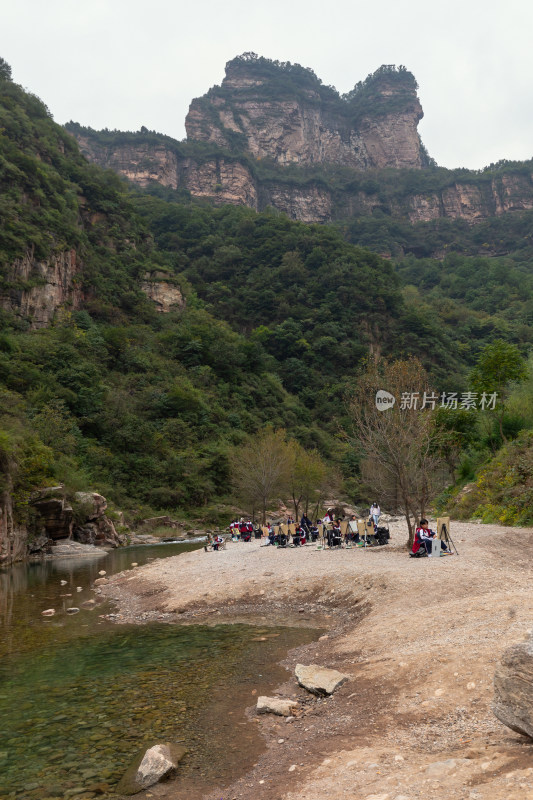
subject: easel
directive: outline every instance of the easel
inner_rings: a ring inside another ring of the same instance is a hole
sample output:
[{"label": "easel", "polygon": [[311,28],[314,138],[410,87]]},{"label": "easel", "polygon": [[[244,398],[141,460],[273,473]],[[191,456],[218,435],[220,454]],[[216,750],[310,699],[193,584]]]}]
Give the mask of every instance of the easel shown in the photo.
[{"label": "easel", "polygon": [[364,542],[364,547],[366,550],[367,544],[367,527],[364,520],[360,519],[356,521],[360,540]]},{"label": "easel", "polygon": [[351,549],[352,545],[348,538],[349,522],[347,521],[342,521],[340,524],[342,541],[344,539],[344,544],[346,549]]},{"label": "easel", "polygon": [[448,515],[447,517],[437,518],[437,538],[445,542],[448,547],[449,551],[452,552],[452,547],[456,555],[459,555],[456,547],[450,534],[450,518]]},{"label": "easel", "polygon": [[325,530],[326,526],[322,523],[318,523],[317,527],[318,529],[318,538],[316,550],[325,550],[325,544],[324,540],[325,534]]},{"label": "easel", "polygon": [[[359,533],[359,531],[358,524],[356,520],[350,520],[347,524],[347,530],[350,536],[352,537]],[[353,546],[350,540],[350,548],[355,547]]]}]

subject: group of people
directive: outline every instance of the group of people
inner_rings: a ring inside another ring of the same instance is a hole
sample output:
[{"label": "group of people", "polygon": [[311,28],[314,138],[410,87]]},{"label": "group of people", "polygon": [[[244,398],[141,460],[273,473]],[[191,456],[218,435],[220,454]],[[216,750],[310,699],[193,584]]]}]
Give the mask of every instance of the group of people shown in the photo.
[{"label": "group of people", "polygon": [[[250,520],[243,518],[233,520],[229,527],[231,536],[234,541],[250,542],[253,535],[257,538],[268,537],[267,545],[285,547],[291,544],[296,547],[311,543],[317,542],[322,532],[329,548],[348,546],[386,544],[389,537],[388,529],[378,528],[381,511],[378,503],[374,502],[370,508],[368,518],[368,526],[371,532],[373,524],[374,534],[368,535],[366,529],[362,539],[356,515],[352,515],[347,525],[341,526],[341,519],[335,515],[334,509],[328,509],[325,516],[314,524],[304,511],[298,525],[292,516],[287,517],[286,525],[269,523],[261,529]],[[416,530],[411,556],[431,555],[437,534],[429,528],[428,520],[422,517]],[[217,551],[224,543],[224,538],[218,535],[208,542]],[[445,555],[453,555],[445,542],[440,540],[441,553]]]},{"label": "group of people", "polygon": [[254,527],[252,521],[242,518],[239,520],[235,519],[229,526],[232,539],[236,541],[240,540],[248,542],[251,541],[252,536],[258,529]]},{"label": "group of people", "polygon": [[378,503],[374,503],[370,510],[369,519],[373,524],[370,528],[370,534],[366,530],[362,536],[356,515],[352,515],[351,519],[346,523],[341,524],[341,518],[335,515],[334,509],[328,509],[325,516],[313,523],[305,511],[302,516],[298,525],[292,516],[287,517],[286,526],[267,524],[266,531],[269,545],[285,547],[290,544],[290,526],[294,526],[292,534],[292,545],[296,547],[316,542],[322,533],[329,548],[347,546],[366,545],[370,546],[384,544],[389,540],[388,530],[383,529],[382,536],[378,536],[378,524],[381,513]]},{"label": "group of people", "polygon": [[270,523],[266,526],[268,533],[268,545],[284,547],[290,544],[291,529],[290,526],[294,526],[292,536],[292,543],[294,547],[302,546],[310,542],[316,542],[319,535],[318,525],[314,525],[305,512],[304,512],[298,526],[292,516],[288,516],[285,529],[280,525],[274,526]]}]

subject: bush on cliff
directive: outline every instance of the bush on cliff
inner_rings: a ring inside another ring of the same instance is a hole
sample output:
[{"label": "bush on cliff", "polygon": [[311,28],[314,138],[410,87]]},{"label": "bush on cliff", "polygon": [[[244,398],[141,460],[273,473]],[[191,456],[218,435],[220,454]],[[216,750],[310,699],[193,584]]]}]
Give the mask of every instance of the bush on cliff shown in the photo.
[{"label": "bush on cliff", "polygon": [[459,492],[456,497],[448,503],[447,508],[452,515],[460,519],[481,518],[483,522],[510,525],[533,525],[533,431],[522,431],[515,440],[503,447],[495,457],[480,473],[473,485],[468,487],[467,491]]}]

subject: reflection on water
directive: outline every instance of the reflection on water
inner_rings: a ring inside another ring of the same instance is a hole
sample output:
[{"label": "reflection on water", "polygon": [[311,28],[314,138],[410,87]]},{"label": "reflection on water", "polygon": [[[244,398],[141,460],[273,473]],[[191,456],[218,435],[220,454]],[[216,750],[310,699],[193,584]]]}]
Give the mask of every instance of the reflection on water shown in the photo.
[{"label": "reflection on water", "polygon": [[[212,703],[222,688],[225,696],[240,695],[241,708],[234,725],[243,724],[242,708],[252,702],[251,689],[262,685],[268,672],[274,683],[279,676],[270,666],[290,647],[312,640],[313,630],[269,629],[278,636],[257,644],[258,629],[250,626],[180,626],[156,624],[145,626],[115,626],[100,617],[106,606],[84,609],[82,603],[95,596],[89,587],[102,568],[109,574],[161,557],[202,546],[190,544],[125,548],[92,560],[66,560],[18,566],[0,573],[0,601],[2,634],[0,647],[0,797],[23,799],[77,797],[81,800],[112,795],[113,788],[134,755],[143,746],[155,740],[183,741],[190,750],[182,768],[185,776],[205,782],[231,778],[237,764],[227,760],[226,741],[220,743],[213,731]],[[251,750],[258,748],[258,733],[240,728],[243,746],[237,762],[246,764],[246,740]],[[44,608],[56,608],[56,615],[47,619],[40,615]],[[80,613],[70,617],[65,610],[72,606],[81,607]]]}]

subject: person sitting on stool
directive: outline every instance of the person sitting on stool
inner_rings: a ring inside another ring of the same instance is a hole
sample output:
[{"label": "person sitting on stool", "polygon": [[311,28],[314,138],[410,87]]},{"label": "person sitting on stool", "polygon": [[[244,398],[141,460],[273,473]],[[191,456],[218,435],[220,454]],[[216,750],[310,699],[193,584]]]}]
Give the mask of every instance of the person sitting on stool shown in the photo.
[{"label": "person sitting on stool", "polygon": [[[432,549],[432,540],[436,538],[436,533],[428,528],[428,519],[421,519],[419,525],[416,531],[412,549],[413,554],[417,553],[423,546],[428,556],[431,555]],[[447,553],[448,549],[445,543],[441,540],[441,549]]]}]

